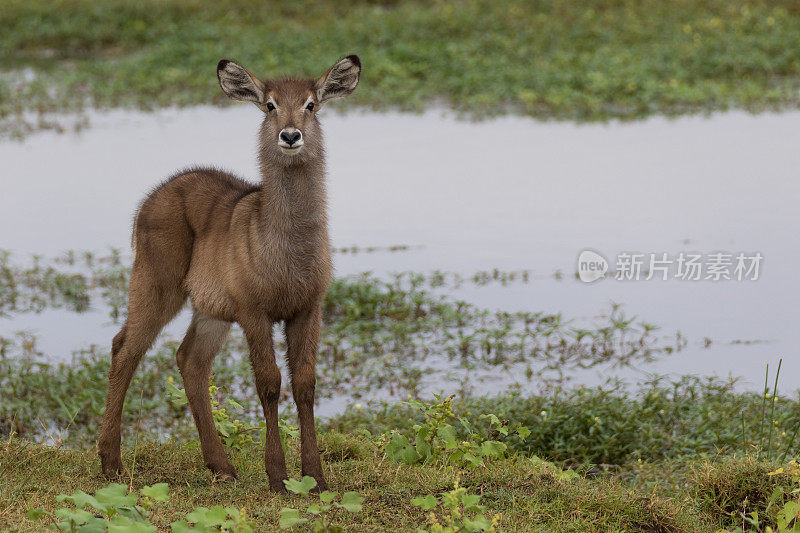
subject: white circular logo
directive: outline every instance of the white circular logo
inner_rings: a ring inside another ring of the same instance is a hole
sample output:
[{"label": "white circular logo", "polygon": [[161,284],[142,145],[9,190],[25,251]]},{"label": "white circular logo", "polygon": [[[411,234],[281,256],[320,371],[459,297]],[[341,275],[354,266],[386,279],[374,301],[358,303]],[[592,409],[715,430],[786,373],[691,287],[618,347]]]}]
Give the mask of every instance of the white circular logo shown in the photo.
[{"label": "white circular logo", "polygon": [[591,250],[584,250],[579,253],[577,269],[579,278],[582,282],[590,283],[604,278],[608,270],[608,262],[603,256],[596,252]]}]

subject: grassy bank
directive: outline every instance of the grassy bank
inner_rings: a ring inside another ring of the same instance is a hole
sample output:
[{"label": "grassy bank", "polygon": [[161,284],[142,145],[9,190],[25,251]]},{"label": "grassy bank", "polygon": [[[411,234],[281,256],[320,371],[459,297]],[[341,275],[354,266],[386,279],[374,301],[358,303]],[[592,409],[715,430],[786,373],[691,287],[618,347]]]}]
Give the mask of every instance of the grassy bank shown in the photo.
[{"label": "grassy bank", "polygon": [[476,117],[511,112],[543,118],[597,120],[734,108],[756,109],[796,107],[800,99],[800,10],[792,0],[606,1],[599,2],[448,0],[434,2],[362,0],[345,4],[328,0],[298,3],[263,3],[226,0],[161,1],[61,0],[57,2],[6,0],[0,13],[0,131],[15,134],[50,125],[46,113],[124,106],[148,109],[174,105],[227,104],[216,83],[214,68],[220,57],[234,57],[258,73],[318,74],[344,53],[359,53],[365,66],[362,84],[349,105],[416,110],[440,103]]},{"label": "grassy bank", "polygon": [[[356,491],[365,498],[362,512],[352,514],[340,513],[337,522],[350,531],[411,531],[426,524],[428,513],[410,504],[413,498],[452,490],[456,479],[472,493],[480,495],[492,514],[502,513],[501,528],[507,531],[556,530],[560,531],[615,530],[690,531],[699,520],[696,512],[688,517],[678,503],[668,499],[631,491],[617,483],[603,480],[585,480],[559,481],[547,467],[519,457],[497,461],[483,469],[461,473],[453,469],[433,466],[399,467],[353,441],[330,434],[320,438],[327,461],[326,472],[333,491]],[[132,477],[132,486],[137,487],[167,481],[173,490],[173,497],[150,517],[152,522],[161,529],[184,517],[196,507],[218,505],[245,508],[261,531],[275,531],[281,507],[305,508],[311,499],[294,496],[276,496],[268,492],[261,453],[256,448],[235,453],[233,458],[242,479],[238,484],[212,482],[196,450],[186,451],[178,444],[146,444],[127,450],[124,459],[132,465],[135,451],[137,465]],[[83,490],[90,493],[108,484],[99,475],[99,465],[93,451],[54,450],[15,440],[2,442],[0,450],[0,494],[0,529],[37,530],[41,522],[29,520],[27,513],[32,507],[51,511],[64,506],[54,499],[59,494]],[[290,471],[298,475],[297,453],[288,457]]]},{"label": "grassy bank", "polygon": [[[448,514],[441,505],[430,512],[412,503],[415,498],[438,497],[453,490],[456,482],[471,495],[480,496],[481,514],[494,520],[497,531],[648,531],[652,532],[713,531],[742,524],[741,512],[760,511],[761,524],[773,524],[794,485],[788,475],[768,476],[775,465],[750,458],[688,463],[683,470],[687,484],[669,494],[630,486],[623,479],[562,470],[555,465],[516,455],[488,462],[484,467],[465,470],[433,464],[406,466],[390,461],[367,439],[326,432],[319,437],[331,490],[357,493],[364,499],[360,512],[333,511],[327,519],[347,531],[414,531],[432,526],[431,514],[441,523]],[[231,454],[241,478],[237,484],[214,481],[206,470],[196,447],[187,448],[180,442],[142,442],[123,451],[123,458],[132,469],[118,481],[133,490],[158,483],[169,483],[170,499],[151,508],[148,519],[162,531],[197,508],[219,506],[241,510],[257,531],[276,531],[282,508],[295,508],[304,517],[307,506],[319,500],[314,496],[270,494],[263,468],[263,451],[254,446]],[[73,504],[56,500],[57,495],[84,491],[91,494],[109,484],[100,475],[95,450],[71,450],[46,447],[11,438],[0,443],[0,529],[34,531],[58,521],[51,516],[58,508],[74,509]],[[291,444],[288,460],[290,475],[300,476],[296,443]],[[41,509],[49,514],[33,520],[29,515],[30,509]],[[768,508],[768,501],[778,488],[782,495]],[[474,516],[479,512],[462,510],[465,516]]]}]

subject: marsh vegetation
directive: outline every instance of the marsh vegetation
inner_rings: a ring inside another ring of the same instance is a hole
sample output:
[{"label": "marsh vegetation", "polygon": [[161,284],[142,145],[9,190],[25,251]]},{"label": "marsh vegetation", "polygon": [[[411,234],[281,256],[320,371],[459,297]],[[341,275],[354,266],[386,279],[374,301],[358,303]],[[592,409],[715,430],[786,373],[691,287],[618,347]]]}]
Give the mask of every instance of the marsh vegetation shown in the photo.
[{"label": "marsh vegetation", "polygon": [[[741,392],[732,380],[657,376],[637,385],[616,381],[593,387],[570,384],[570,369],[605,364],[630,365],[671,356],[686,340],[626,314],[615,305],[587,323],[552,314],[491,311],[451,297],[453,287],[468,284],[504,286],[530,282],[530,272],[483,271],[469,277],[441,272],[423,274],[407,272],[384,279],[368,274],[335,279],[324,305],[324,327],[319,358],[319,402],[336,402],[336,415],[320,420],[321,444],[329,480],[347,498],[323,495],[322,504],[307,503],[307,488],[298,483],[294,497],[267,497],[261,461],[261,420],[241,334],[234,333],[215,363],[211,393],[215,423],[243,479],[236,485],[215,482],[202,468],[196,437],[174,361],[178,341],[163,336],[136,373],[125,411],[126,486],[102,488],[93,447],[103,405],[109,360],[106,346],[91,346],[56,364],[38,349],[35,334],[3,337],[0,364],[1,491],[0,520],[8,526],[35,529],[37,525],[104,520],[147,522],[160,528],[223,523],[234,532],[282,526],[370,530],[451,527],[466,518],[472,530],[595,529],[686,531],[732,528],[758,511],[762,523],[777,523],[786,504],[793,502],[791,474],[768,475],[798,453],[799,399],[774,394],[778,376],[771,372],[762,392]],[[66,313],[103,312],[111,322],[122,320],[129,268],[124,255],[70,252],[53,259],[18,260],[9,253],[0,254],[0,313],[19,317],[56,308]],[[299,440],[292,410],[284,408],[280,429],[291,466],[297,468]],[[168,481],[170,497],[158,502],[127,490]],[[85,496],[56,499],[57,494],[100,490],[101,500],[87,515]],[[497,394],[486,394],[483,379],[505,376]]]},{"label": "marsh vegetation", "polygon": [[325,64],[338,58],[329,54],[359,53],[365,65],[364,82],[352,105],[417,111],[440,103],[474,117],[510,112],[542,118],[600,120],[740,108],[751,110],[797,107],[800,82],[800,16],[792,0],[706,0],[698,2],[606,1],[588,5],[580,2],[458,1],[361,1],[342,4],[328,0],[272,5],[238,1],[65,1],[53,2],[8,0],[0,13],[0,133],[20,135],[35,129],[60,127],[52,113],[74,112],[93,107],[134,107],[142,109],[226,102],[217,87],[213,69],[220,58],[232,56],[261,73],[316,72],[320,57]]}]

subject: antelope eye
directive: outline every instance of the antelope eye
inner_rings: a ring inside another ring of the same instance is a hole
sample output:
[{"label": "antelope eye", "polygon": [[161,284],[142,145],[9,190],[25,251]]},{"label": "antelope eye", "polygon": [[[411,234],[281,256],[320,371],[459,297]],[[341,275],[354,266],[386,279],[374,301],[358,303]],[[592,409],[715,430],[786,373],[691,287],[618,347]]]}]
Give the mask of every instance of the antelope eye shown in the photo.
[{"label": "antelope eye", "polygon": [[314,102],[309,102],[307,106],[306,107],[307,110],[312,111],[313,111],[315,106]]},{"label": "antelope eye", "polygon": [[273,103],[272,102],[268,102],[266,105],[267,110],[270,112],[276,109]]}]

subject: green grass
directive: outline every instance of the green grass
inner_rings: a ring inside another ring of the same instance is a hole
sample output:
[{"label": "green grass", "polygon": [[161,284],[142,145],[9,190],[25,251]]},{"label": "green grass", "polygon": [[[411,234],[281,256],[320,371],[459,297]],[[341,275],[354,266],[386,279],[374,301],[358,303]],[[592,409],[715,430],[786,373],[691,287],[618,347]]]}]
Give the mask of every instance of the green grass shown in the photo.
[{"label": "green grass", "polygon": [[[766,502],[776,487],[792,485],[787,476],[767,476],[773,466],[751,458],[696,462],[686,466],[688,484],[669,495],[631,486],[618,477],[595,476],[560,479],[551,464],[533,462],[520,455],[490,462],[484,467],[465,471],[431,465],[404,466],[391,462],[365,438],[324,431],[320,437],[326,475],[333,491],[356,491],[365,498],[363,510],[355,515],[339,511],[333,518],[348,531],[412,531],[425,524],[427,514],[411,504],[411,498],[450,491],[456,480],[471,493],[480,495],[489,515],[501,514],[499,527],[504,531],[712,531],[737,524],[738,511],[760,510],[762,518],[776,515],[766,511]],[[237,484],[215,481],[205,467],[195,443],[142,441],[122,451],[128,472],[118,480],[134,489],[162,482],[170,484],[171,501],[158,506],[149,519],[162,530],[197,507],[221,506],[243,508],[262,531],[276,530],[280,508],[305,508],[311,501],[296,495],[270,494],[263,466],[263,451],[254,446],[231,454],[241,478]],[[38,507],[50,512],[64,506],[56,501],[56,496],[82,490],[91,493],[109,483],[100,474],[99,462],[93,449],[79,450],[47,447],[15,438],[0,441],[0,530],[37,531],[42,523],[29,519],[27,511]],[[299,478],[297,441],[292,444],[287,457],[290,475]]]},{"label": "green grass", "polygon": [[[467,471],[431,466],[398,466],[353,437],[345,438],[336,434],[322,434],[321,439],[326,472],[333,491],[357,491],[365,497],[364,510],[358,514],[339,517],[349,531],[411,531],[425,523],[426,513],[410,504],[412,497],[451,490],[456,479],[472,493],[481,494],[490,514],[502,513],[501,526],[505,531],[692,531],[711,530],[715,524],[712,513],[702,514],[698,506],[680,498],[667,498],[628,488],[614,480],[580,478],[570,481],[559,481],[545,465],[538,465],[520,456],[494,461],[485,468]],[[145,442],[124,451],[125,464],[135,469],[120,481],[135,488],[160,482],[169,483],[173,497],[150,518],[160,529],[183,517],[195,507],[221,505],[242,508],[266,531],[273,530],[281,507],[301,507],[304,500],[297,496],[279,496],[269,493],[263,466],[262,452],[254,448],[234,453],[232,458],[242,478],[237,484],[214,481],[204,466],[195,446],[188,450],[177,441],[160,444]],[[27,510],[38,507],[50,511],[62,506],[54,500],[56,495],[81,490],[92,492],[109,483],[99,475],[99,463],[93,450],[73,450],[50,448],[10,438],[0,444],[0,529],[36,530],[40,524],[27,518]],[[290,471],[299,478],[298,455],[293,447],[288,458]]]},{"label": "green grass", "polygon": [[[365,66],[361,85],[349,103],[360,106],[417,110],[441,104],[477,117],[509,112],[544,118],[595,120],[642,117],[656,113],[677,114],[737,107],[752,110],[794,107],[800,102],[800,9],[794,0],[604,0],[599,2],[486,0],[459,1],[365,0],[344,3],[328,1],[264,3],[229,0],[58,0],[5,0],[0,11],[0,126],[6,134],[50,126],[46,113],[121,106],[148,109],[177,105],[228,104],[216,84],[214,69],[220,57],[235,58],[260,75],[295,73],[317,76],[342,54],[359,53]],[[32,76],[24,77],[21,69],[31,69]]]}]

